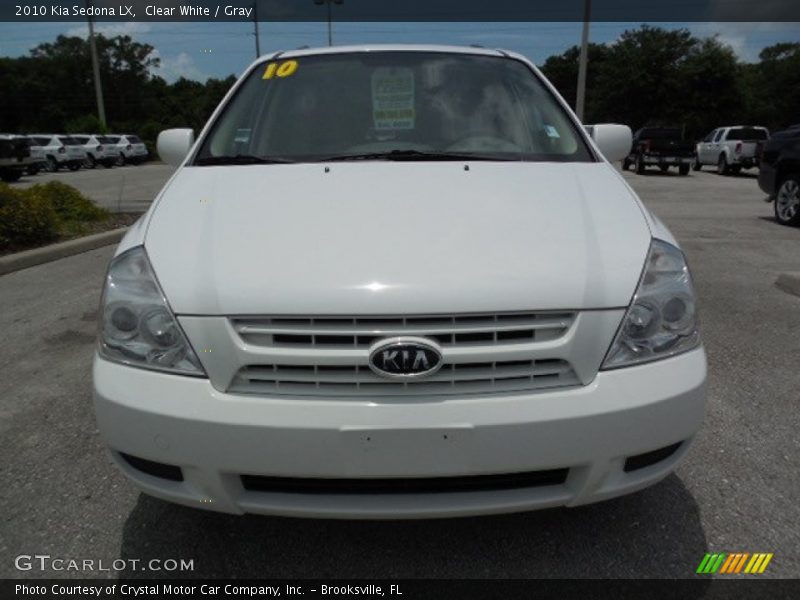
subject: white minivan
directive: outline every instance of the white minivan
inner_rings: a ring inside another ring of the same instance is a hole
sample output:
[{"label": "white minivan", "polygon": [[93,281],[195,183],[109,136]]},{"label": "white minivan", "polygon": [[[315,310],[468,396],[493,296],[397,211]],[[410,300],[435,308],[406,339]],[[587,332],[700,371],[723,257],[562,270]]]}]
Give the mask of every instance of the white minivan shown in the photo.
[{"label": "white minivan", "polygon": [[100,335],[93,373],[96,416],[115,463],[142,491],[169,501],[224,512],[348,518],[413,518],[498,513],[595,502],[641,489],[667,476],[684,457],[704,418],[706,362],[698,331],[695,294],[684,254],[666,227],[651,214],[613,166],[631,147],[631,130],[621,125],[594,125],[589,136],[562,98],[526,58],[506,51],[440,46],[371,46],[299,50],[266,56],[254,62],[223,100],[195,142],[192,130],[168,130],[158,137],[159,154],[178,168],[141,220],[128,231],[109,266],[102,298]]}]

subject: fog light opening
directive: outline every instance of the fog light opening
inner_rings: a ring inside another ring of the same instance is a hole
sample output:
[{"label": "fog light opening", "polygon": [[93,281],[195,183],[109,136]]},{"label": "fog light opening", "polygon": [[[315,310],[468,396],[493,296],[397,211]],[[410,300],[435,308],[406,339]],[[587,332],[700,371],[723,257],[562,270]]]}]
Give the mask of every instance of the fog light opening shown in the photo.
[{"label": "fog light opening", "polygon": [[679,449],[683,442],[679,442],[671,445],[645,453],[628,457],[625,462],[624,467],[624,472],[631,472],[651,466],[665,460],[671,456]]},{"label": "fog light opening", "polygon": [[157,462],[133,456],[120,452],[119,454],[127,464],[139,471],[157,478],[181,482],[184,480],[181,468],[176,466]]}]

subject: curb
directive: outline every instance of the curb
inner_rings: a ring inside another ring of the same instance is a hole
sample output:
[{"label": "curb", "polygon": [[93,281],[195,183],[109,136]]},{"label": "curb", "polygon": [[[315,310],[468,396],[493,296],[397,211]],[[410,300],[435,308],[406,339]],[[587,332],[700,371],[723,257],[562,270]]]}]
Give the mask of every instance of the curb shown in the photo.
[{"label": "curb", "polygon": [[776,287],[787,293],[797,296],[800,296],[800,272],[786,272],[779,275],[775,283]]},{"label": "curb", "polygon": [[124,227],[96,234],[8,255],[0,258],[0,276],[9,273],[74,255],[119,242],[127,231],[129,227]]}]

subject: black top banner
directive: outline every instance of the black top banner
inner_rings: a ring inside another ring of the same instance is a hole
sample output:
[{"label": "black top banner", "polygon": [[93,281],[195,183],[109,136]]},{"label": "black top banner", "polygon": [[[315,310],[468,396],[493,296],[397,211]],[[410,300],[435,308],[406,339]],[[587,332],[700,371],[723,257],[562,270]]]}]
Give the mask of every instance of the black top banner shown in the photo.
[{"label": "black top banner", "polygon": [[88,18],[98,21],[127,22],[226,21],[300,22],[309,21],[370,22],[396,21],[411,22],[536,22],[548,21],[649,22],[714,22],[733,21],[756,22],[800,21],[800,0],[365,0],[165,0],[42,0],[22,1],[4,0],[0,5],[0,21],[35,22],[84,21]]}]

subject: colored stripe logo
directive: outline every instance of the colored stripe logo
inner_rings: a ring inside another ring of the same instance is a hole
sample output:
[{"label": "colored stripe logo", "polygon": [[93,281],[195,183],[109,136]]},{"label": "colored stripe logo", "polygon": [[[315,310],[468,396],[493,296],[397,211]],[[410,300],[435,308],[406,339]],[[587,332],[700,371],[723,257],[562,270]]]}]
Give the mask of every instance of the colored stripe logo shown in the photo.
[{"label": "colored stripe logo", "polygon": [[716,553],[712,554],[706,553],[696,571],[699,574],[713,574],[717,573],[722,574],[759,574],[764,572],[767,566],[773,557],[773,553]]}]

